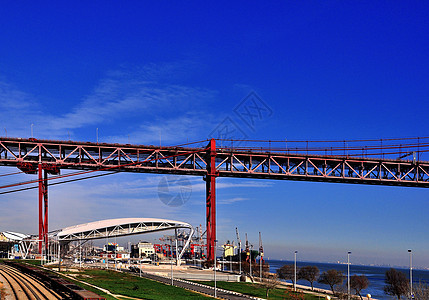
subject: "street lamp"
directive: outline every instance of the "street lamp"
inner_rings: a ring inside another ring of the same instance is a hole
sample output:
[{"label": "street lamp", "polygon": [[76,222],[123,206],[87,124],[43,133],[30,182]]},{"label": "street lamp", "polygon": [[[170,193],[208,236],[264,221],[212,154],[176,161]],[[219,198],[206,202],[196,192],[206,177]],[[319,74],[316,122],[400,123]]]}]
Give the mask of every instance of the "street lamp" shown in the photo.
[{"label": "street lamp", "polygon": [[348,264],[347,262],[348,268],[348,299],[350,299],[350,256],[351,252],[349,250],[348,253]]},{"label": "street lamp", "polygon": [[218,240],[214,240],[214,298],[217,298],[217,288],[216,283],[217,285],[216,278],[216,267],[217,263],[216,258],[216,249]]},{"label": "street lamp", "polygon": [[83,268],[82,267],[82,255],[81,244],[81,240],[79,237],[79,269]]},{"label": "street lamp", "polygon": [[242,247],[241,243],[241,239],[239,242],[239,272],[240,276],[242,272],[242,267],[241,256],[242,252],[241,247]]},{"label": "street lamp", "polygon": [[410,264],[410,290],[411,298],[413,298],[413,290],[412,273],[412,250],[410,249],[407,251],[409,252]]},{"label": "street lamp", "polygon": [[171,269],[171,283],[172,287],[174,285],[173,272],[173,260],[171,257],[170,261]]},{"label": "street lamp", "polygon": [[252,253],[253,245],[250,245],[250,249],[249,256],[250,259],[249,264],[249,269],[250,277],[252,277],[252,256],[251,258]]},{"label": "street lamp", "polygon": [[296,258],[298,251],[295,251],[294,254],[294,290],[296,293],[296,279],[297,275],[296,272],[297,274],[296,269],[297,269],[296,266]]}]

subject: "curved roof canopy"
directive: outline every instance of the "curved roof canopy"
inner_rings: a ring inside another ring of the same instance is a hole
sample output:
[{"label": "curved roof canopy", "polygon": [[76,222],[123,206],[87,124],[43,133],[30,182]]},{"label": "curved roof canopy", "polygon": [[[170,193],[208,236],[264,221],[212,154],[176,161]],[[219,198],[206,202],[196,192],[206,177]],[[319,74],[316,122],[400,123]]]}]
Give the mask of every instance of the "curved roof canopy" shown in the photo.
[{"label": "curved roof canopy", "polygon": [[194,231],[193,227],[188,223],[164,219],[148,218],[122,218],[118,219],[112,219],[97,221],[65,228],[54,233],[57,237],[60,243],[66,243],[74,241],[80,241],[85,240],[124,236],[176,229],[180,228],[189,229],[190,231],[189,236],[182,250],[176,260],[178,265],[180,264],[180,260],[184,252],[189,245],[193,235]]},{"label": "curved roof canopy", "polygon": [[92,222],[69,227],[59,230],[56,234],[59,241],[67,242],[72,241],[94,239],[98,239],[110,237],[115,237],[146,233],[160,231],[182,228],[186,228],[191,230],[191,236],[193,233],[193,227],[188,223],[164,219],[150,218],[122,218],[118,219],[111,219]]},{"label": "curved roof canopy", "polygon": [[9,242],[19,242],[23,240],[24,239],[29,238],[29,235],[14,232],[6,231],[4,232],[0,232],[0,241]]}]

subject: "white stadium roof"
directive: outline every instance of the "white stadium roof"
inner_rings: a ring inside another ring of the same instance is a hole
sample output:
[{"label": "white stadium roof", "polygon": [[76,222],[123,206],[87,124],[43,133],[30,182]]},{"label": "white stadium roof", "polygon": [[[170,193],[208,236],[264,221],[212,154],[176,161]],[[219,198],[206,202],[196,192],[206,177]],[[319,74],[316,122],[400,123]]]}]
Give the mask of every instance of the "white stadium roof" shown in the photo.
[{"label": "white stadium roof", "polygon": [[193,234],[193,227],[188,223],[166,219],[150,218],[121,218],[117,219],[111,219],[92,222],[73,226],[62,229],[56,232],[56,235],[60,241],[70,241],[94,239],[123,236],[146,233],[160,231],[182,228],[190,229]]},{"label": "white stadium roof", "polygon": [[164,219],[152,218],[119,218],[117,219],[111,219],[98,221],[77,225],[64,228],[60,230],[57,234],[59,238],[69,235],[75,235],[79,236],[82,232],[83,233],[96,230],[99,231],[103,229],[115,227],[129,228],[133,225],[140,224],[146,224],[146,226],[150,224],[174,224],[184,228],[188,228],[192,227],[190,224],[183,222]]},{"label": "white stadium roof", "polygon": [[13,242],[18,242],[23,240],[24,239],[29,237],[29,235],[27,235],[20,233],[13,232],[7,231],[3,232],[0,232],[0,235],[3,235],[8,241]]},{"label": "white stadium roof", "polygon": [[57,237],[60,243],[66,243],[74,241],[81,241],[124,236],[170,230],[176,230],[180,228],[190,230],[188,238],[178,258],[179,261],[185,250],[188,246],[192,238],[194,231],[193,227],[188,223],[166,219],[150,218],[121,218],[117,219],[111,219],[92,222],[69,227],[65,228],[54,233]]}]

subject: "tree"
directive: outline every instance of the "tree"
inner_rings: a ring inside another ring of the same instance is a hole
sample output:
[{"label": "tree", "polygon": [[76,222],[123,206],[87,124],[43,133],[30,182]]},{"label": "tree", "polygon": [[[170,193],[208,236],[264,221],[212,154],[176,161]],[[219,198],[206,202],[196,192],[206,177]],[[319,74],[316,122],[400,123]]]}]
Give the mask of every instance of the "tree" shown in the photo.
[{"label": "tree", "polygon": [[[295,278],[295,274],[294,265],[283,265],[281,268],[277,269],[277,274],[280,279],[291,280],[294,285],[295,281],[294,283]],[[297,268],[297,274],[299,270]]]},{"label": "tree", "polygon": [[266,297],[268,300],[269,295],[269,291],[272,289],[275,289],[280,283],[279,279],[277,274],[275,274],[266,279],[263,279],[261,283],[260,283],[262,287],[266,290]]},{"label": "tree", "polygon": [[417,300],[425,300],[429,299],[429,286],[426,284],[421,282],[417,283],[419,284],[413,285],[413,289],[414,299]]},{"label": "tree", "polygon": [[361,293],[361,290],[363,290],[367,288],[369,284],[369,282],[368,278],[364,275],[357,276],[359,275],[353,275],[350,279],[350,287],[355,290],[356,294],[359,295],[359,296],[361,300],[363,299],[360,293]]},{"label": "tree", "polygon": [[386,271],[385,276],[385,281],[386,285],[384,288],[385,293],[389,295],[396,296],[398,300],[402,298],[400,297],[407,294],[409,290],[409,284],[408,280],[405,275],[405,274],[392,268],[390,270]]},{"label": "tree", "polygon": [[330,286],[332,292],[335,293],[334,289],[335,285],[342,284],[344,277],[343,273],[334,269],[332,269],[322,273],[318,280],[319,283],[326,284]]},{"label": "tree", "polygon": [[306,280],[310,282],[312,290],[314,290],[313,285],[314,281],[318,280],[319,274],[320,271],[319,271],[318,267],[314,266],[305,266],[299,269],[298,278]]}]

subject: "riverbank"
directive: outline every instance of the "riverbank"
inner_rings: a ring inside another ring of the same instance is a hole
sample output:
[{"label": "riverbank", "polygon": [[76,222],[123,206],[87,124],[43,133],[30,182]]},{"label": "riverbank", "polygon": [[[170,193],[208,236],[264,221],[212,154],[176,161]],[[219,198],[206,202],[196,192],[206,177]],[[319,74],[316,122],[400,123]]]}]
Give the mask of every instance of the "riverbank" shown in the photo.
[{"label": "riverbank", "polygon": [[[362,295],[370,294],[373,297],[370,299],[388,300],[392,299],[392,297],[384,293],[385,281],[385,272],[391,268],[389,267],[364,266],[360,265],[350,265],[350,276],[355,275],[365,275],[368,279],[370,284],[367,289],[362,290]],[[347,265],[345,264],[324,263],[297,261],[297,267],[300,268],[304,266],[315,266],[319,269],[321,273],[328,270],[333,269],[340,271],[347,277]],[[416,284],[420,282],[425,283],[429,283],[429,271],[425,270],[413,270],[413,283]],[[277,269],[284,265],[293,265],[295,261],[273,260],[267,260],[267,262],[270,266],[270,272],[275,273]],[[329,285],[322,284],[315,282],[314,284],[315,288],[329,289]],[[310,287],[308,281],[302,280],[298,280],[297,283],[302,286]],[[397,268],[397,270],[403,272],[409,279],[409,270]]]}]

